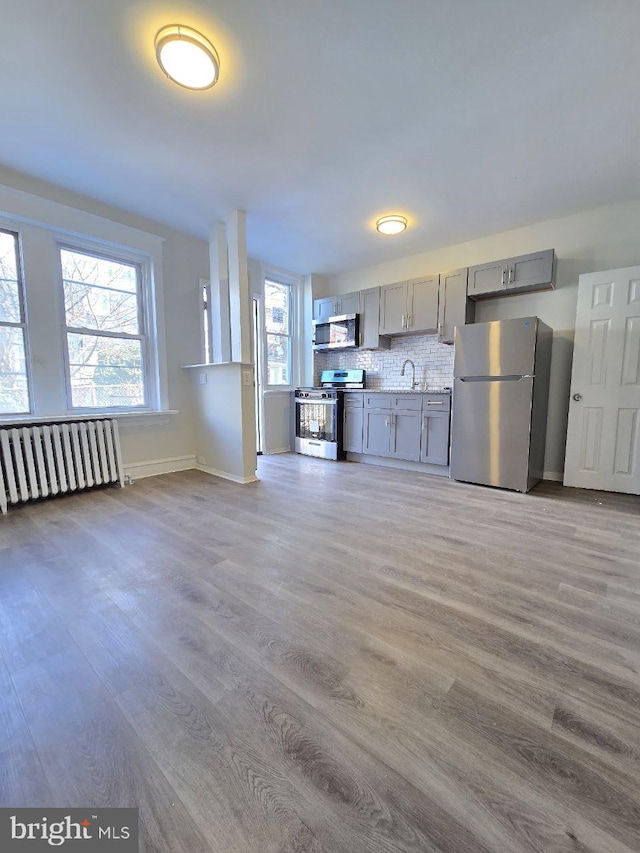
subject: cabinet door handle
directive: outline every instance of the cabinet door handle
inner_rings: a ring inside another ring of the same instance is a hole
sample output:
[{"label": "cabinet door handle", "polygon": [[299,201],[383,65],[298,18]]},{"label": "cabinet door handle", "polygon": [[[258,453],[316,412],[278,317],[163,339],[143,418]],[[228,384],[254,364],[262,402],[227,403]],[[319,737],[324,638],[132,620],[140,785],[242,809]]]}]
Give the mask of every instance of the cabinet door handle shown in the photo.
[{"label": "cabinet door handle", "polygon": [[443,336],[443,325],[442,323],[438,323],[438,336],[441,337]]},{"label": "cabinet door handle", "polygon": [[508,279],[509,283],[512,283],[513,282],[514,274],[514,268],[512,265],[509,269],[509,275]]},{"label": "cabinet door handle", "polygon": [[407,329],[409,329],[411,327],[412,323],[412,315],[407,315]]},{"label": "cabinet door handle", "polygon": [[505,275],[506,271],[503,267],[502,274],[502,286],[505,286],[506,282],[505,281]]},{"label": "cabinet door handle", "polygon": [[405,315],[402,315],[402,330],[406,329],[405,328]]},{"label": "cabinet door handle", "polygon": [[427,406],[440,406],[444,405],[443,401],[427,401]]}]

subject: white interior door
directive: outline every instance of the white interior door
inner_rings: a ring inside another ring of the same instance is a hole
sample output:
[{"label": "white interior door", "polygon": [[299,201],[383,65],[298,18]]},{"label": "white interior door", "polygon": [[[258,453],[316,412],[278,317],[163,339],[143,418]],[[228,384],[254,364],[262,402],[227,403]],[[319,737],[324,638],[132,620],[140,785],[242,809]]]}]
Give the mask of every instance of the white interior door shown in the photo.
[{"label": "white interior door", "polygon": [[582,275],[579,284],[564,481],[564,485],[636,494],[640,494],[640,271],[639,266]]}]

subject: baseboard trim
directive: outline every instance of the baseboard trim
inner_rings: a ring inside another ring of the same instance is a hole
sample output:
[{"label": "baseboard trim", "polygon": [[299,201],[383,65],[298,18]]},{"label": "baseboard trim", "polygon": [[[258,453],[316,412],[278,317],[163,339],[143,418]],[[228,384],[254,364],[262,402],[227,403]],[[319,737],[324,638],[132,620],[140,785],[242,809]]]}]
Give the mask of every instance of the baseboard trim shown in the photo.
[{"label": "baseboard trim", "polygon": [[443,466],[406,460],[401,460],[388,457],[379,457],[366,454],[362,454],[347,452],[347,461],[354,462],[397,470],[411,471],[423,474],[430,474],[443,477],[449,477],[449,466]]},{"label": "baseboard trim", "polygon": [[543,480],[549,480],[553,481],[562,482],[564,477],[563,473],[559,472],[544,471],[543,476]]},{"label": "baseboard trim", "polygon": [[291,447],[289,446],[287,447],[274,449],[264,450],[262,455],[271,455],[282,454],[291,452]]},{"label": "baseboard trim", "polygon": [[254,475],[253,476],[244,478],[230,473],[211,468],[205,465],[195,464],[193,467],[202,472],[227,480],[240,484],[247,484],[260,481],[258,477]]},{"label": "baseboard trim", "polygon": [[187,455],[183,456],[169,458],[135,463],[124,464],[124,473],[130,475],[133,480],[192,469],[196,467],[196,456]]}]

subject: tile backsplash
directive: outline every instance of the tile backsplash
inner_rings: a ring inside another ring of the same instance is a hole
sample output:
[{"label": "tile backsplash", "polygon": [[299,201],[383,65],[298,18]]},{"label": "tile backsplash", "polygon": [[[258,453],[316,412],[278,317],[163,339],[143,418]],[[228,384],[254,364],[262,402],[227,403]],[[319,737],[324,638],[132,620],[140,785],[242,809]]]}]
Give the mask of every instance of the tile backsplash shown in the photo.
[{"label": "tile backsplash", "polygon": [[319,385],[321,370],[328,369],[362,368],[366,370],[367,387],[371,389],[394,390],[411,387],[411,372],[409,366],[404,378],[401,374],[402,365],[405,359],[410,358],[415,363],[416,373],[416,380],[429,390],[440,390],[453,385],[453,372],[454,346],[439,343],[436,335],[424,335],[391,338],[390,350],[353,350],[316,352],[314,359],[314,384]]}]

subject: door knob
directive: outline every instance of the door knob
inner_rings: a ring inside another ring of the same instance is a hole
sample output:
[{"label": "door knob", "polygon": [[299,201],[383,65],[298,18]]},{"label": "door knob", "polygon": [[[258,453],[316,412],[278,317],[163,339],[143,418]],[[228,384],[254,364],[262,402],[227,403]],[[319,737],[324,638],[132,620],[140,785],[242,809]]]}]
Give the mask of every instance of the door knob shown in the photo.
[{"label": "door knob", "polygon": [[581,401],[582,399],[582,395],[579,393],[577,393],[573,395],[573,400],[577,402]]}]

